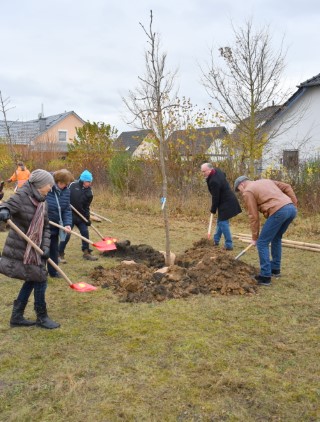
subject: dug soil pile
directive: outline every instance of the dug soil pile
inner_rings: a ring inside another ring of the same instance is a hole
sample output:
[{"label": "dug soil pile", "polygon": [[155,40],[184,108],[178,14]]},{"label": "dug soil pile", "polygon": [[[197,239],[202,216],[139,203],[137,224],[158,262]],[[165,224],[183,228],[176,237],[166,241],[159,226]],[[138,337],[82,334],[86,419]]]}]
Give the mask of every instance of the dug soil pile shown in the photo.
[{"label": "dug soil pile", "polygon": [[169,267],[166,273],[159,272],[159,268],[164,268],[164,258],[161,253],[146,245],[131,246],[129,241],[121,244],[116,251],[104,255],[128,261],[136,261],[132,263],[121,263],[116,267],[107,270],[101,266],[96,267],[90,275],[94,285],[112,289],[114,293],[120,296],[120,300],[126,302],[145,302],[162,301],[168,299],[186,298],[192,295],[202,294],[209,295],[251,295],[256,293],[257,287],[252,275],[258,273],[255,268],[235,259],[231,252],[227,252],[214,247],[208,240],[204,239],[195,243],[192,247],[176,258],[175,265]]}]

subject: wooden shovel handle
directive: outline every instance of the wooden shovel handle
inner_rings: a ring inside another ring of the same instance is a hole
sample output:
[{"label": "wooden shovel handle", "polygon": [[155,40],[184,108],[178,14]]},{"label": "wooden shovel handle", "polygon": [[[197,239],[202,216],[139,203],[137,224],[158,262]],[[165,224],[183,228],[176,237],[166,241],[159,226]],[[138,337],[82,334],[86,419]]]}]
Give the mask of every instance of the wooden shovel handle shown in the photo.
[{"label": "wooden shovel handle", "polygon": [[249,250],[253,245],[253,243],[250,243],[246,248],[235,257],[235,260],[237,260]]},{"label": "wooden shovel handle", "polygon": [[[43,255],[43,251],[18,227],[9,219],[8,218],[7,223],[8,225],[32,246],[41,256]],[[58,265],[49,258],[47,261],[55,268],[68,283],[71,286],[73,283],[71,281]]]},{"label": "wooden shovel handle", "polygon": [[208,235],[208,239],[210,239],[212,226],[213,219],[213,215],[211,212],[209,223],[207,237]]},{"label": "wooden shovel handle", "polygon": [[49,224],[59,228],[63,230],[68,233],[73,234],[83,240],[92,245],[93,245],[94,242],[86,238],[80,234],[74,231],[69,231],[64,227],[54,222],[50,221],[49,220]]},{"label": "wooden shovel handle", "polygon": [[[71,209],[77,214],[86,222],[90,221],[80,213],[76,208],[71,205],[70,204]],[[99,237],[101,237],[102,241],[104,238],[104,236],[91,224],[92,229],[97,233]]]},{"label": "wooden shovel handle", "polygon": [[92,211],[91,209],[90,212],[90,213],[97,217],[102,219],[108,222],[112,222],[111,220],[98,214],[97,213]]}]

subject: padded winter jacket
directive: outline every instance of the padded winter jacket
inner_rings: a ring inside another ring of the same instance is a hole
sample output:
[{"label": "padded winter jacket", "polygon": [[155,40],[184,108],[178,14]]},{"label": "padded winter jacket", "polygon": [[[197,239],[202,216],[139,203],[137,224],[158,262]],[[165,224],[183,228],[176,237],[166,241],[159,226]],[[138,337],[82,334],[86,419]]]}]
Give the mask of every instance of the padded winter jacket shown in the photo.
[{"label": "padded winter jacket", "polygon": [[[91,187],[84,188],[82,181],[78,180],[79,181],[72,182],[69,187],[70,189],[70,201],[71,205],[81,213],[85,218],[89,220],[90,216],[90,205],[93,199],[93,193]],[[76,213],[72,211],[72,217],[74,222],[83,221]]]},{"label": "padded winter jacket", "polygon": [[[46,281],[47,277],[46,264],[46,260],[41,260],[41,265],[27,265],[23,264],[23,259],[27,244],[25,240],[11,228],[4,246],[0,260],[0,273],[9,277],[29,281]],[[0,208],[9,208],[11,215],[11,220],[26,234],[36,210],[36,206],[31,202],[30,197],[35,199],[39,202],[45,201],[45,197],[41,196],[37,189],[28,181],[12,196],[8,200],[0,205]],[[50,231],[48,222],[47,207],[46,203],[42,241],[40,248],[48,248],[50,244]]]},{"label": "padded winter jacket", "polygon": [[18,188],[22,187],[25,182],[29,179],[30,175],[30,171],[25,167],[18,166],[17,169],[12,175],[9,180],[13,182],[17,181],[17,188]]},{"label": "padded winter jacket", "polygon": [[227,180],[224,172],[217,168],[214,168],[209,175],[206,180],[208,187],[209,191],[212,196],[212,200],[211,213],[215,214],[218,210],[218,218],[221,222],[229,219],[242,212],[240,205],[236,196],[232,190]]},{"label": "padded winter jacket", "polygon": [[[61,190],[57,185],[54,185],[51,191],[47,194],[46,201],[48,205],[48,214],[49,220],[54,222],[60,224],[59,209],[58,210],[57,198],[59,203],[63,226],[72,226],[72,214],[70,206],[70,191],[68,187]],[[50,225],[51,233],[58,234],[59,229],[55,227]]]}]

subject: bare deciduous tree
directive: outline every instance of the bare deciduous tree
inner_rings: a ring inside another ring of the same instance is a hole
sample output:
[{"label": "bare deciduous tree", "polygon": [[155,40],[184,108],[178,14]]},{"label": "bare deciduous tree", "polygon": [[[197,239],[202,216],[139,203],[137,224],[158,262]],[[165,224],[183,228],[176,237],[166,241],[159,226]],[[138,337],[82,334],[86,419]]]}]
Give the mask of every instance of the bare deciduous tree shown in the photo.
[{"label": "bare deciduous tree", "polygon": [[206,70],[201,69],[202,73],[202,83],[210,97],[218,104],[219,111],[223,113],[227,119],[237,127],[238,132],[237,143],[234,147],[236,155],[241,156],[241,161],[249,161],[249,174],[254,174],[254,161],[261,158],[262,149],[268,141],[268,136],[260,129],[263,122],[262,111],[276,102],[279,104],[283,101],[284,95],[281,88],[281,78],[285,65],[285,55],[282,42],[277,52],[273,52],[270,32],[268,27],[255,31],[251,19],[245,23],[244,27],[237,28],[233,27],[234,39],[234,45],[219,48],[220,57],[223,61],[224,67],[219,66],[215,61],[213,52],[211,49],[211,61]]},{"label": "bare deciduous tree", "polygon": [[166,242],[166,263],[170,264],[170,247],[169,222],[167,210],[168,202],[167,198],[168,192],[166,169],[166,141],[172,130],[170,109],[176,107],[175,102],[176,95],[172,94],[177,71],[171,72],[166,70],[166,62],[167,54],[160,51],[160,43],[159,34],[153,31],[153,15],[151,9],[150,14],[150,22],[148,30],[143,24],[140,24],[148,40],[148,47],[145,53],[145,64],[146,68],[144,77],[139,77],[139,86],[133,91],[129,91],[129,98],[122,98],[125,104],[132,115],[133,119],[130,123],[137,128],[149,129],[153,134],[159,144],[159,157],[162,179],[162,208],[165,226]]}]

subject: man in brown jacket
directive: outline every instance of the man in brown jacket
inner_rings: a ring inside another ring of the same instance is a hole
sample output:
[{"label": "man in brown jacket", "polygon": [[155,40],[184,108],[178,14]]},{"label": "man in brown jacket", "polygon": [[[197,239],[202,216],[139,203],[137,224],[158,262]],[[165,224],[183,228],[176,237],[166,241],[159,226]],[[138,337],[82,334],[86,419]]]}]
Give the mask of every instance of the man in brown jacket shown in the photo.
[{"label": "man in brown jacket", "polygon": [[[271,276],[280,277],[282,247],[281,240],[288,227],[297,214],[297,199],[291,185],[281,182],[267,179],[263,179],[252,181],[246,176],[240,176],[235,180],[234,187],[235,191],[241,193],[249,216],[252,234],[252,244],[257,246],[260,263],[260,274],[255,277],[258,284],[267,286],[271,284]],[[260,224],[259,211],[267,219],[260,233]],[[272,259],[270,262],[269,247],[270,242]]]}]

